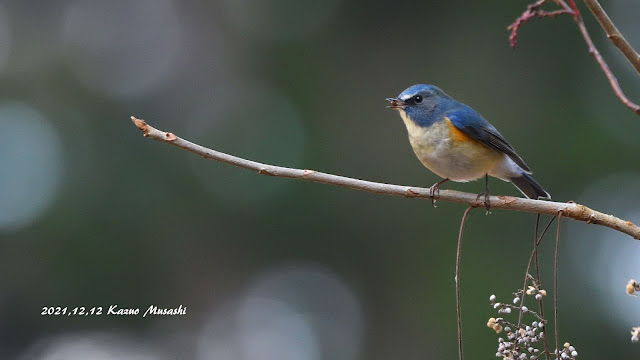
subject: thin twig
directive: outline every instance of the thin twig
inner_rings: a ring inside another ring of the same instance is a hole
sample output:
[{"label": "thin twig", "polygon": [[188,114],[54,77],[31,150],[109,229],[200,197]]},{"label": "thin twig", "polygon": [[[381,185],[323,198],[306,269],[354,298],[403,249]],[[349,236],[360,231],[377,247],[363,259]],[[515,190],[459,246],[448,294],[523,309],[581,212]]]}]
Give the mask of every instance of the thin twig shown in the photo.
[{"label": "thin twig", "polygon": [[615,76],[602,56],[593,43],[589,35],[584,23],[581,19],[576,21],[577,25],[588,47],[589,54],[593,56],[600,66],[605,74],[615,94],[624,105],[636,113],[640,115],[640,106],[631,101],[622,90]]},{"label": "thin twig", "polygon": [[[622,90],[617,79],[610,69],[608,65],[595,46],[589,34],[574,0],[567,0],[569,4],[563,0],[553,0],[561,9],[553,11],[540,10],[539,8],[550,0],[538,0],[527,6],[527,8],[508,28],[511,32],[509,38],[512,47],[515,47],[519,28],[524,24],[533,18],[554,17],[563,14],[571,14],[584,40],[587,45],[589,54],[592,55],[599,65],[607,78],[616,96],[625,106],[640,116],[640,106],[629,99]],[[621,51],[640,73],[640,57],[633,49],[611,21],[596,0],[584,0],[600,23],[610,39]]]},{"label": "thin twig", "polygon": [[534,247],[529,260],[525,273],[523,286],[521,295],[520,300],[520,306],[518,324],[518,331],[522,325],[522,321],[523,315],[522,307],[524,304],[524,300],[526,295],[526,291],[529,277],[529,272],[531,267],[539,245],[541,241],[555,219],[555,216],[550,219],[550,220],[539,237],[534,241]]},{"label": "thin twig", "polygon": [[597,0],[584,0],[585,3],[589,8],[599,22],[606,33],[609,39],[620,51],[627,59],[640,75],[640,54],[637,53],[617,28]]},{"label": "thin twig", "polygon": [[[142,120],[132,117],[133,123],[143,132],[144,136],[167,143],[194,153],[203,157],[246,169],[265,175],[297,179],[334,185],[368,192],[414,198],[430,198],[430,189],[372,182],[309,170],[291,168],[269,165],[237,157],[213,150],[180,138],[169,132],[164,132],[154,128]],[[566,203],[518,198],[510,196],[490,196],[491,209],[509,210],[552,215],[556,215],[559,211],[563,211],[563,216],[588,223],[602,225],[629,235],[636,239],[640,239],[640,227],[628,221],[593,210],[585,206],[571,202]],[[449,190],[440,190],[438,200],[460,203],[475,207],[484,207],[484,197],[479,197],[475,194]]]},{"label": "thin twig", "polygon": [[[537,283],[542,287],[540,272],[539,258],[538,245],[539,244],[538,239],[539,222],[540,222],[541,215],[537,214],[536,220],[534,242],[534,263]],[[543,340],[545,351],[546,358],[549,359],[550,357],[550,351],[548,342],[548,338],[546,335]],[[545,319],[544,312],[543,299],[541,296],[538,301],[540,316],[541,318]],[[543,323],[542,331],[546,332],[545,323]],[[549,228],[549,226],[555,217],[549,222],[549,223],[545,230]],[[540,242],[542,238],[541,236]]]},{"label": "thin twig", "polygon": [[[538,314],[534,311],[528,309],[522,312],[524,313],[528,313],[539,321],[543,322],[545,319]],[[506,303],[502,303],[501,306],[504,308],[508,308],[512,309],[516,311],[520,310],[521,312],[521,306],[517,305],[514,305]],[[517,327],[518,331],[522,328],[522,324],[519,324],[521,325]]]},{"label": "thin twig", "polygon": [[463,234],[466,220],[469,213],[475,207],[471,206],[466,209],[463,215],[460,226],[458,240],[457,244],[456,261],[455,277],[456,289],[456,297],[457,319],[458,340],[459,354],[459,360],[463,360],[463,347],[462,328],[461,311],[460,288],[461,279],[460,277],[461,255],[461,250]]},{"label": "thin twig", "polygon": [[540,7],[545,4],[548,0],[538,0],[534,3],[528,5],[526,10],[510,25],[506,28],[511,32],[509,38],[511,47],[514,48],[517,44],[517,40],[518,32],[519,28],[533,18],[537,18],[554,17],[565,14],[572,14],[573,12],[569,10],[563,9],[556,10],[552,11],[541,10]]},{"label": "thin twig", "polygon": [[535,16],[534,14],[538,9],[541,6],[547,1],[545,0],[538,0],[534,3],[528,5],[526,10],[510,25],[506,29],[511,31],[509,38],[511,47],[514,48],[517,44],[517,37],[519,28]]},{"label": "thin twig", "polygon": [[630,100],[629,99],[622,90],[617,79],[600,53],[595,46],[578,11],[574,0],[569,0],[570,6],[563,0],[556,1],[566,10],[570,10],[574,12],[574,17],[573,17],[584,40],[587,45],[589,54],[597,61],[608,80],[615,94],[624,105],[640,116],[640,106]]},{"label": "thin twig", "polygon": [[[534,248],[533,252],[534,258],[534,262],[536,274],[536,279],[537,279],[539,283],[541,283],[540,279],[538,250],[538,239],[539,225],[541,217],[541,215],[537,213],[536,220],[535,229],[534,244]],[[550,222],[554,220],[552,218]]]},{"label": "thin twig", "polygon": [[559,312],[558,307],[558,280],[559,250],[560,228],[563,212],[559,210],[558,215],[557,229],[556,238],[555,248],[554,267],[554,318],[555,338],[557,355],[559,356],[559,329],[558,316]]}]

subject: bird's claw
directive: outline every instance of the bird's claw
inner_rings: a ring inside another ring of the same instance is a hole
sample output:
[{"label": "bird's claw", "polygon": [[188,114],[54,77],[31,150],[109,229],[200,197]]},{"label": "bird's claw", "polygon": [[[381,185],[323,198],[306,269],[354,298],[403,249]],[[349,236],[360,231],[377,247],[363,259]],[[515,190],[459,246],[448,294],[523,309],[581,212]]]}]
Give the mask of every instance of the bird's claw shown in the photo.
[{"label": "bird's claw", "polygon": [[432,204],[432,205],[435,209],[436,206],[436,202],[440,195],[439,186],[448,181],[450,179],[443,179],[430,187],[430,196]]},{"label": "bird's claw", "polygon": [[439,186],[439,184],[434,184],[434,185],[430,187],[430,189],[429,194],[431,199],[432,205],[435,209],[436,205],[436,202],[440,195]]},{"label": "bird's claw", "polygon": [[491,214],[490,207],[490,195],[488,190],[485,191],[485,192],[478,194],[476,198],[476,202],[479,202],[481,197],[484,197],[483,202],[486,209],[486,215],[487,215]]}]

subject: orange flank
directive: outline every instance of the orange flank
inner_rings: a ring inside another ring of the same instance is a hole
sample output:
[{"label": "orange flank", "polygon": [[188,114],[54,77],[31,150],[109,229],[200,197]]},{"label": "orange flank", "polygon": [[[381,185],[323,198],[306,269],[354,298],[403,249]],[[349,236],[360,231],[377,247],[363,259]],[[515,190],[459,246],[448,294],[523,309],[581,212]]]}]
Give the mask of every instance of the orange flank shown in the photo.
[{"label": "orange flank", "polygon": [[474,139],[473,139],[469,136],[465,134],[454,125],[448,117],[445,117],[445,120],[449,126],[451,137],[455,142],[464,141],[478,141]]}]

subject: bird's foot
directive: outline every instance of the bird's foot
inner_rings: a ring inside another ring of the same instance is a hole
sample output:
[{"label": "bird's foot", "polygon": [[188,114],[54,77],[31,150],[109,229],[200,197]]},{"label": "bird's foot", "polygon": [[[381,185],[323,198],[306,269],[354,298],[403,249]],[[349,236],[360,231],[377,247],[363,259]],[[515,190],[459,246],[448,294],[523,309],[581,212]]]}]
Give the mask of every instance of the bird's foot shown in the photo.
[{"label": "bird's foot", "polygon": [[484,197],[483,201],[486,209],[486,215],[487,215],[491,214],[490,207],[490,195],[488,189],[482,193],[478,194],[476,198],[476,202],[480,201],[481,197]]},{"label": "bird's foot", "polygon": [[485,174],[485,191],[477,196],[476,201],[479,201],[480,197],[484,195],[484,205],[486,209],[486,215],[488,215],[491,213],[490,210],[490,198],[489,191],[488,174]]},{"label": "bird's foot", "polygon": [[430,195],[429,193],[431,199],[432,207],[436,208],[436,199],[439,198],[439,187],[434,184],[430,189]]},{"label": "bird's foot", "polygon": [[436,205],[436,202],[440,195],[439,193],[439,189],[440,185],[441,185],[449,180],[450,179],[444,179],[440,181],[431,186],[429,191],[432,204],[432,205],[435,209]]}]

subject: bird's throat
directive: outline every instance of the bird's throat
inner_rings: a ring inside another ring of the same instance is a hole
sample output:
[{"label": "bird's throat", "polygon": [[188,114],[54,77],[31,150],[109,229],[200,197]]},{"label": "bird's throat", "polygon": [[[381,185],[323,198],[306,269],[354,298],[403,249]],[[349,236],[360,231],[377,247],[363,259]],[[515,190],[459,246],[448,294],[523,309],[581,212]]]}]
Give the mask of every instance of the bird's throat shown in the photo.
[{"label": "bird's throat", "polygon": [[420,125],[411,119],[405,111],[401,109],[399,112],[408,132],[410,138],[422,138],[427,128]]}]

